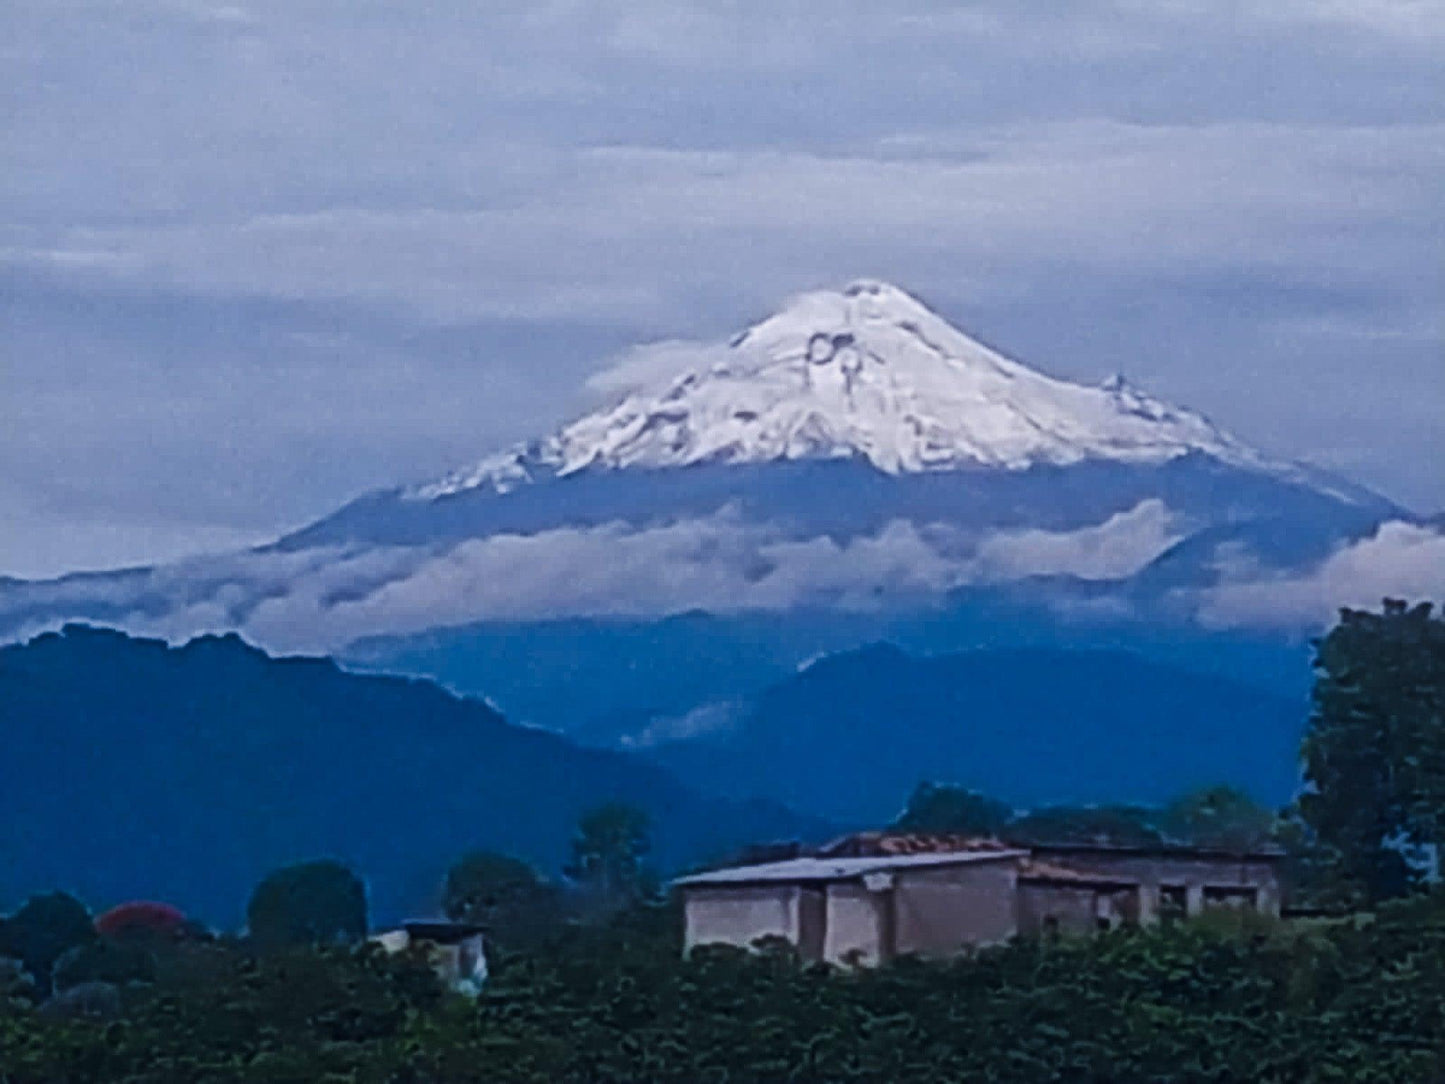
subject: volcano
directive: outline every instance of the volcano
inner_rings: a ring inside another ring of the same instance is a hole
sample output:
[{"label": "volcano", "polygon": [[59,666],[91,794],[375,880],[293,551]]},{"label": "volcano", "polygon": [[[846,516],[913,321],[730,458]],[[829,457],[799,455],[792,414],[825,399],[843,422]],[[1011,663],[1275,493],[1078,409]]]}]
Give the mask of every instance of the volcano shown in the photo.
[{"label": "volcano", "polygon": [[1406,513],[1375,493],[1313,468],[1264,456],[1198,412],[1162,401],[1119,377],[1091,387],[1046,375],[983,345],[895,286],[868,281],[803,295],[724,343],[672,349],[668,364],[618,374],[622,393],[545,435],[428,482],[378,490],[267,546],[167,565],[0,586],[0,633],[12,638],[68,620],[93,620],[169,637],[237,630],[270,649],[339,650],[363,637],[414,634],[475,623],[602,619],[655,620],[674,615],[925,610],[977,591],[1186,618],[1195,594],[1246,567],[1258,579],[1291,574]]}]

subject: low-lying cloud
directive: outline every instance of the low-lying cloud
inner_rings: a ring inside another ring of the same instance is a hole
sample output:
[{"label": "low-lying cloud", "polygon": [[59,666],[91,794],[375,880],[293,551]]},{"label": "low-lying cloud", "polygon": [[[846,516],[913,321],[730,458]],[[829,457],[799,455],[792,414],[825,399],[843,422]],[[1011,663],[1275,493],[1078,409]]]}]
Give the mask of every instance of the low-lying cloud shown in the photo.
[{"label": "low-lying cloud", "polygon": [[1046,575],[1106,580],[1135,572],[1178,539],[1177,518],[1158,500],[1147,500],[1096,525],[1072,531],[998,531],[977,539],[950,528],[894,521],[876,533],[846,539],[789,537],[773,526],[744,522],[732,512],[640,529],[620,524],[476,538],[442,551],[421,547],[316,548],[297,552],[259,551],[191,561],[131,574],[0,588],[0,627],[16,636],[71,618],[101,620],[140,632],[181,639],[198,633],[236,629],[262,645],[281,650],[329,650],[366,635],[412,632],[481,620],[517,620],[600,615],[652,616],[698,609],[719,613],[787,609],[808,604],[860,611],[902,599],[938,599],[956,587]]},{"label": "low-lying cloud", "polygon": [[1204,593],[1197,612],[1203,623],[1218,627],[1322,628],[1328,625],[1341,607],[1376,608],[1385,597],[1419,601],[1445,599],[1445,533],[1428,526],[1396,521],[1382,524],[1373,535],[1342,547],[1306,574],[1283,576],[1258,575],[1233,579]]}]

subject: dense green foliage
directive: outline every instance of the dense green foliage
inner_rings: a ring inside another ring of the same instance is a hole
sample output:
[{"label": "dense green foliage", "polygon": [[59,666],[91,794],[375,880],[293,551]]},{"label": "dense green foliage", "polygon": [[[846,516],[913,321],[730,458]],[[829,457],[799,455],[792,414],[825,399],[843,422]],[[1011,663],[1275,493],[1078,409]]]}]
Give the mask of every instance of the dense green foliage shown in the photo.
[{"label": "dense green foliage", "polygon": [[562,923],[566,900],[559,887],[543,879],[537,871],[517,858],[489,851],[475,851],[464,855],[448,872],[443,889],[442,911],[452,921],[479,924],[486,927],[488,944],[512,950],[534,947]]},{"label": "dense green foliage", "polygon": [[1128,805],[1076,806],[1046,806],[1019,814],[997,799],[957,786],[923,781],[913,792],[904,811],[891,826],[894,830],[998,836],[1022,844],[1097,843],[1152,846],[1168,842],[1197,846],[1245,851],[1277,842],[1281,828],[1279,817],[1237,788],[1221,784],[1188,792],[1159,807]]},{"label": "dense green foliage", "polygon": [[602,928],[575,927],[538,952],[502,958],[478,1003],[443,994],[420,962],[363,949],[294,949],[260,956],[227,942],[191,946],[153,987],[126,990],[122,1011],[109,1019],[61,1019],[15,999],[0,1011],[0,1078],[9,1083],[231,1081],[463,1082],[468,1081],[821,1081],[1198,1082],[1432,1081],[1445,1074],[1445,904],[1424,898],[1362,919],[1323,925],[1204,922],[1076,940],[1020,942],[946,964],[903,963],[879,971],[850,974],[800,964],[781,948],[756,955],[715,947],[682,959],[670,908],[635,909]]},{"label": "dense green foliage", "polygon": [[956,833],[976,835],[994,835],[1003,829],[1013,817],[1013,811],[1006,803],[965,788],[924,781],[920,783],[910,796],[904,811],[895,821],[892,827],[900,831],[933,833]]},{"label": "dense green foliage", "polygon": [[581,819],[572,841],[572,858],[566,869],[567,876],[605,908],[624,906],[642,899],[652,882],[644,862],[651,848],[651,822],[645,811],[627,804],[614,802],[587,811]]},{"label": "dense green foliage", "polygon": [[65,954],[88,945],[96,939],[90,914],[82,903],[66,893],[56,892],[32,897],[16,913],[0,922],[0,956],[18,960],[42,993],[50,990],[52,968]]},{"label": "dense green foliage", "polygon": [[1252,850],[1276,841],[1278,826],[1276,813],[1255,802],[1246,792],[1227,785],[1217,785],[1188,793],[1168,804],[1161,812],[1159,824],[1166,837],[1198,846],[1243,851]]},{"label": "dense green foliage", "polygon": [[1410,858],[1445,843],[1445,621],[1433,615],[1429,603],[1408,608],[1404,602],[1390,601],[1381,613],[1344,610],[1338,623],[1318,645],[1313,713],[1303,745],[1305,776],[1311,788],[1299,801],[1302,816],[1332,860],[1344,896],[1370,901],[1402,894],[1418,873]]},{"label": "dense green foliage", "polygon": [[267,947],[355,941],[365,937],[368,928],[365,886],[355,874],[341,863],[329,860],[320,860],[286,867],[265,877],[253,892],[247,907],[248,930],[258,944]]}]

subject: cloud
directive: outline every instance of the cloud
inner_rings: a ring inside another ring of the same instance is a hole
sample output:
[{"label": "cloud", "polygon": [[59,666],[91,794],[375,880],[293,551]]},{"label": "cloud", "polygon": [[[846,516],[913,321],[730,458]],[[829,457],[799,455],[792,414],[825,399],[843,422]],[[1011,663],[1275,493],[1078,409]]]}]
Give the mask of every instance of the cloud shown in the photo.
[{"label": "cloud", "polygon": [[1032,575],[1070,575],[1089,580],[1121,579],[1133,575],[1187,534],[1183,518],[1171,512],[1163,501],[1152,499],[1141,502],[1132,509],[1117,513],[1099,525],[1068,532],[1033,530],[1002,532],[987,537],[977,550],[976,561],[987,578],[1004,581]]},{"label": "cloud", "polygon": [[907,599],[926,604],[965,584],[1003,582],[1038,575],[1112,576],[1133,571],[1172,542],[1175,518],[1155,500],[1099,524],[1071,532],[1013,531],[973,538],[955,530],[893,521],[875,534],[845,539],[787,537],[776,528],[742,521],[732,512],[640,530],[619,524],[472,539],[440,552],[422,547],[320,548],[297,551],[256,551],[184,562],[118,577],[83,578],[0,589],[0,627],[20,636],[68,618],[89,618],[172,639],[235,628],[265,646],[282,650],[332,649],[367,635],[411,632],[481,620],[514,620],[606,615],[657,616],[699,609],[720,613],[784,610],[808,605],[860,611]]},{"label": "cloud", "polygon": [[671,339],[632,347],[609,361],[606,366],[588,378],[586,386],[589,391],[605,397],[619,397],[644,388],[654,388],[664,381],[696,371],[705,371],[713,366],[730,360],[727,345],[721,342],[712,343],[678,339]]},{"label": "cloud", "polygon": [[618,740],[621,747],[631,749],[647,749],[677,741],[682,741],[707,735],[718,735],[735,727],[741,720],[745,705],[739,702],[725,701],[703,704],[679,716],[670,716],[652,719],[636,733],[624,735]]},{"label": "cloud", "polygon": [[1204,623],[1217,627],[1325,628],[1343,607],[1375,609],[1385,597],[1402,598],[1413,602],[1445,600],[1445,535],[1437,528],[1397,521],[1383,523],[1372,536],[1343,546],[1314,569],[1299,576],[1248,577],[1248,567],[1236,567],[1235,574],[1241,578],[1205,592],[1197,612]]},{"label": "cloud", "polygon": [[[775,528],[741,520],[733,511],[641,529],[619,524],[472,539],[442,551],[421,547],[324,547],[295,551],[253,551],[190,560],[125,574],[0,587],[0,635],[19,639],[69,619],[90,619],[173,640],[235,629],[273,650],[333,650],[366,635],[410,633],[476,621],[617,615],[653,617],[700,609],[723,614],[800,608],[867,611],[902,602],[927,606],[962,586],[1012,583],[1038,576],[1068,576],[1092,581],[1128,578],[1171,546],[1187,526],[1159,500],[1147,500],[1096,524],[1071,531],[1011,530],[972,536],[955,529],[894,521],[876,533],[846,539],[789,537]],[[1218,553],[1219,584],[1173,597],[1207,627],[1297,630],[1326,628],[1341,606],[1372,608],[1383,598],[1445,599],[1445,534],[1437,528],[1393,520],[1304,573],[1283,574],[1257,563],[1246,550]],[[1116,620],[1130,615],[1121,597],[1101,596],[1062,604],[1061,618]],[[664,729],[709,721],[660,720]]]}]

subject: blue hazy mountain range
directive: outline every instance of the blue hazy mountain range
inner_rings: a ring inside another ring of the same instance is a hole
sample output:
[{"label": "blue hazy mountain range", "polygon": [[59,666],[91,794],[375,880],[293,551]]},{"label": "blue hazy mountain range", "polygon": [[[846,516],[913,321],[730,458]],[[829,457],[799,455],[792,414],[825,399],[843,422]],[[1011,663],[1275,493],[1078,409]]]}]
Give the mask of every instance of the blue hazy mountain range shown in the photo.
[{"label": "blue hazy mountain range", "polygon": [[463,695],[485,698],[512,718],[603,746],[628,746],[651,727],[656,744],[686,733],[686,726],[659,729],[659,722],[749,699],[820,659],[885,641],[917,657],[1003,649],[1118,652],[1165,667],[1296,702],[1308,695],[1311,649],[1307,638],[1206,630],[1185,624],[1059,620],[1049,605],[1056,596],[1053,585],[1035,585],[1039,596],[1031,605],[1017,588],[963,591],[938,606],[858,612],[811,610],[733,615],[692,612],[658,619],[618,617],[482,623],[410,636],[373,638],[354,643],[339,655],[343,664],[356,670],[423,675]]},{"label": "blue hazy mountain range", "polygon": [[830,827],[768,803],[743,803],[702,795],[659,768],[625,754],[581,748],[556,735],[511,725],[489,708],[417,680],[348,674],[326,659],[270,657],[233,636],[200,638],[179,648],[110,631],[75,626],[0,650],[0,732],[5,736],[4,783],[0,791],[0,911],[32,892],[64,887],[98,907],[133,898],[163,898],[220,925],[238,924],[249,891],[266,872],[287,862],[332,855],[352,863],[369,881],[374,914],[384,919],[434,911],[441,878],[449,863],[474,846],[502,849],[554,872],[562,865],[579,813],[598,803],[624,799],[649,811],[655,826],[655,862],[663,872],[727,854],[754,840],[819,837]]},{"label": "blue hazy mountain range", "polygon": [[819,816],[879,823],[894,814],[898,795],[923,777],[971,786],[1025,808],[1051,804],[1161,803],[1184,792],[1226,780],[1275,805],[1288,801],[1298,787],[1298,745],[1309,710],[1306,697],[1274,694],[1215,675],[1204,675],[1117,650],[991,649],[918,659],[886,643],[826,657],[738,704],[690,713],[697,731],[686,739],[658,742],[648,752],[682,778],[721,793],[778,801]]}]

